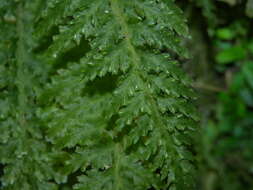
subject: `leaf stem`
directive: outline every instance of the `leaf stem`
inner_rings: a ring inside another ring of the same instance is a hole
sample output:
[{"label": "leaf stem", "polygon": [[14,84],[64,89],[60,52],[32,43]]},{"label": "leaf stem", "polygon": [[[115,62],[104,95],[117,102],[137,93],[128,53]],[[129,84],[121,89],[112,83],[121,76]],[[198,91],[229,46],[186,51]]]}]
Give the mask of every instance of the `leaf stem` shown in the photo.
[{"label": "leaf stem", "polygon": [[[133,64],[133,68],[132,72],[133,72],[141,78],[142,78],[143,82],[147,83],[147,82],[143,80],[147,79],[148,81],[148,77],[144,76],[147,75],[147,74],[141,70],[140,66],[141,64],[141,59],[131,41],[132,35],[128,28],[128,27],[124,13],[120,5],[123,4],[118,1],[120,0],[110,0],[111,4],[112,11],[115,17],[119,24],[122,28],[122,33],[124,34],[127,48],[130,52],[132,56]],[[165,136],[168,134],[165,123],[164,123],[161,115],[156,101],[152,94],[148,86],[149,85],[145,85],[143,91],[148,99],[149,99],[152,111],[151,117],[153,117],[154,123],[159,127],[162,132],[160,134],[160,138],[165,139],[166,139],[171,150],[170,151],[174,153],[172,154],[178,154],[174,150],[172,138],[170,135]],[[116,168],[119,168],[120,163],[118,159],[116,163]],[[120,175],[116,172],[120,172],[121,171],[115,169],[115,176],[116,176]],[[116,190],[119,190],[119,186],[117,186]]]},{"label": "leaf stem", "polygon": [[24,29],[24,25],[23,21],[24,17],[23,3],[19,1],[17,9],[17,25],[16,30],[18,39],[17,44],[16,57],[17,73],[16,80],[16,84],[18,91],[18,100],[20,119],[20,123],[23,127],[25,122],[26,124],[25,118],[25,114],[27,111],[28,98],[27,97],[25,87],[26,89],[26,77],[27,77],[25,73],[25,57],[26,53],[25,48],[25,39],[24,35],[25,35]]}]

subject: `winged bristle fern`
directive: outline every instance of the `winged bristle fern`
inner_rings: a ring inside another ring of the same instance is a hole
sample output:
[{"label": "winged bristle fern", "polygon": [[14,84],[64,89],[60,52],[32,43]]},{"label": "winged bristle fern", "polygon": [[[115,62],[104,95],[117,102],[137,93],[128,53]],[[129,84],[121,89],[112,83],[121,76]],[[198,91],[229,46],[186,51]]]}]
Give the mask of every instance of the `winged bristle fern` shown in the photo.
[{"label": "winged bristle fern", "polygon": [[[32,51],[25,51],[23,47],[16,47],[23,50],[20,56],[16,55],[17,63],[22,61],[22,68],[18,68],[22,75],[17,75],[18,80],[27,79],[27,74],[21,72],[30,68],[23,59],[23,53],[26,57],[36,56],[38,64],[35,69],[38,76],[34,77],[35,84],[22,81],[24,90],[16,90],[21,99],[19,103],[22,114],[33,112],[31,116],[26,116],[28,124],[23,127],[19,124],[14,128],[23,134],[12,135],[7,141],[1,141],[1,152],[4,144],[18,146],[17,140],[21,143],[20,148],[25,148],[26,154],[21,158],[10,155],[10,163],[5,157],[1,161],[5,166],[5,173],[3,179],[6,189],[67,189],[90,190],[169,189],[182,190],[195,189],[194,182],[194,151],[192,144],[198,118],[192,102],[195,96],[190,87],[189,79],[182,72],[176,60],[178,56],[186,58],[187,54],[180,41],[188,35],[187,27],[181,11],[172,0],[136,0],[132,1],[116,0],[52,0],[42,1],[36,0],[33,10],[41,10],[36,12],[37,17],[29,22],[36,29],[27,34],[26,39],[30,33],[34,35]],[[26,107],[22,101],[30,97],[29,92],[34,105]],[[10,174],[13,181],[5,180],[10,170],[18,174]],[[32,144],[30,148],[23,144],[28,141]],[[33,134],[37,127],[41,132]],[[19,45],[27,44],[23,39]],[[17,122],[18,118],[13,117],[13,122]],[[21,181],[28,186],[20,186]],[[41,143],[40,147],[32,147]],[[19,83],[15,86],[22,88]],[[36,171],[33,177],[32,170]],[[29,24],[24,22],[25,27]]]}]

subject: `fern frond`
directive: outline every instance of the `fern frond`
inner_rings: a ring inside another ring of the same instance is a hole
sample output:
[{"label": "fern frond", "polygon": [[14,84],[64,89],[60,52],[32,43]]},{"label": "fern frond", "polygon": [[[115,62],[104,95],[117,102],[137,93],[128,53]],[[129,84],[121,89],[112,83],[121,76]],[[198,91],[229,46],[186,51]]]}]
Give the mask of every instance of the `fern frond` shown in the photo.
[{"label": "fern frond", "polygon": [[[70,174],[81,170],[83,175],[78,176],[79,183],[74,185],[74,189],[120,190],[135,189],[146,190],[150,188],[161,189],[175,189],[179,190],[194,189],[194,158],[192,150],[192,136],[196,128],[198,118],[192,102],[195,96],[193,92],[189,87],[189,81],[180,69],[175,59],[175,55],[188,56],[181,44],[181,39],[188,36],[187,28],[181,12],[173,1],[151,0],[153,1],[138,0],[134,1],[110,0],[77,1],[80,5],[75,4],[72,15],[69,11],[71,1],[63,1],[48,0],[46,10],[38,21],[37,37],[42,39],[46,32],[57,26],[58,32],[53,37],[53,42],[42,52],[43,56],[50,57],[50,64],[59,64],[58,59],[75,47],[79,47],[83,39],[88,42],[89,51],[83,49],[78,63],[70,62],[66,68],[59,69],[39,98],[44,107],[38,110],[37,114],[48,128],[46,134],[49,141],[59,150],[70,149],[74,150],[69,159],[64,161],[64,166]],[[47,26],[44,32],[39,29],[43,26]],[[50,17],[55,14],[54,19]]]},{"label": "fern frond", "polygon": [[3,168],[3,175],[1,178],[0,189],[13,190],[13,189],[28,190],[57,189],[56,185],[50,181],[56,178],[57,174],[54,170],[53,163],[48,161],[52,158],[52,153],[42,134],[41,128],[41,124],[35,116],[35,108],[34,104],[36,97],[35,87],[43,80],[37,76],[41,73],[41,67],[32,54],[31,49],[33,45],[33,41],[31,37],[32,23],[32,12],[36,6],[36,3],[26,3],[23,1],[12,1],[4,0],[0,2],[0,17],[1,21],[0,26],[1,27],[0,34],[0,89],[1,93],[0,98],[0,128],[1,132],[0,139],[0,163]]}]

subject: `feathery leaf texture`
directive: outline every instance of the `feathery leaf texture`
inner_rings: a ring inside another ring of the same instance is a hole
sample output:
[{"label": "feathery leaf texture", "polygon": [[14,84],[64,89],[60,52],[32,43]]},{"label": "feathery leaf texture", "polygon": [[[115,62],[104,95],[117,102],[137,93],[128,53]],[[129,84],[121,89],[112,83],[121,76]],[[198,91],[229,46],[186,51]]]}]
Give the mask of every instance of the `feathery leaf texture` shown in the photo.
[{"label": "feathery leaf texture", "polygon": [[[44,0],[37,0],[33,3],[15,2],[11,6],[9,1],[5,0],[0,4],[0,9],[5,6],[13,7],[17,10],[16,21],[13,25],[1,23],[3,27],[14,27],[8,30],[3,30],[12,40],[1,37],[1,50],[0,59],[3,63],[0,68],[1,76],[1,112],[0,161],[4,168],[4,174],[2,178],[3,189],[65,189],[88,190],[126,190],[131,189],[142,190],[155,189],[186,190],[195,189],[194,180],[195,166],[193,140],[199,118],[192,102],[196,97],[190,86],[190,80],[185,76],[176,60],[177,56],[188,57],[187,52],[182,46],[181,39],[188,37],[188,30],[182,13],[172,0]],[[12,48],[6,51],[6,47]]]},{"label": "feathery leaf texture", "polygon": [[27,3],[4,0],[0,2],[1,29],[0,32],[0,70],[1,80],[0,119],[0,164],[4,174],[1,178],[0,189],[14,190],[15,189],[30,190],[41,189],[56,189],[57,185],[50,182],[58,173],[53,171],[53,163],[49,161],[53,155],[52,149],[44,139],[40,123],[35,115],[36,106],[35,105],[36,94],[35,92],[36,86],[43,81],[41,71],[41,67],[30,52],[33,45],[33,41],[30,36],[32,28],[28,27],[32,21],[33,17],[32,13],[36,7],[36,3]]}]

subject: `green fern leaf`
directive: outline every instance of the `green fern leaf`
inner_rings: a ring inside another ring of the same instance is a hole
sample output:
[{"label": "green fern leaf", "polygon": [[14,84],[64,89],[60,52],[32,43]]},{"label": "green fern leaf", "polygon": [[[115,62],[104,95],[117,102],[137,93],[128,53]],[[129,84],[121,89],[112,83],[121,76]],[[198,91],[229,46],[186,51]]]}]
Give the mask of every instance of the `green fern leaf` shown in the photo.
[{"label": "green fern leaf", "polygon": [[48,162],[51,158],[51,149],[45,141],[40,127],[40,123],[34,114],[35,108],[34,104],[35,98],[35,92],[33,88],[36,88],[42,78],[35,80],[42,69],[30,52],[34,42],[31,38],[31,32],[32,28],[26,27],[32,24],[32,17],[30,14],[35,8],[37,4],[3,0],[0,3],[0,16],[1,21],[0,40],[0,81],[1,83],[0,88],[1,92],[0,99],[0,128],[1,132],[0,139],[0,163],[3,168],[3,175],[1,178],[0,189],[9,190],[13,189],[28,190],[41,189],[39,190],[51,189],[53,190],[57,188],[56,184],[49,182],[58,174],[54,171],[53,164]]},{"label": "green fern leaf", "polygon": [[193,102],[196,97],[190,87],[191,81],[182,71],[177,61],[177,57],[188,58],[188,53],[182,45],[182,39],[188,38],[188,29],[182,12],[172,0],[137,0],[133,1],[115,0],[36,0],[32,2],[2,0],[0,4],[1,27],[0,36],[0,87],[1,91],[0,108],[0,164],[5,168],[1,179],[2,189],[41,190],[67,189],[86,190],[130,190],[166,189],[175,190],[195,189],[194,173],[196,169],[194,154],[193,139],[197,127],[198,117]]},{"label": "green fern leaf", "polygon": [[[181,39],[188,36],[187,28],[181,10],[171,1],[147,1],[97,0],[84,3],[77,8],[69,22],[63,13],[57,14],[57,21],[50,20],[50,14],[40,18],[39,26],[58,27],[59,32],[53,37],[53,41],[46,50],[42,52],[44,56],[50,57],[51,64],[59,64],[58,59],[71,49],[80,45],[83,38],[88,44],[90,51],[84,49],[78,63],[69,62],[66,68],[59,70],[40,97],[40,102],[47,102],[45,109],[40,109],[38,114],[48,127],[47,134],[49,140],[61,150],[68,148],[74,149],[74,153],[66,163],[70,173],[81,170],[86,173],[78,177],[79,184],[74,185],[74,189],[109,189],[121,190],[130,189],[147,189],[153,187],[157,189],[194,189],[194,157],[190,147],[192,146],[192,137],[196,128],[198,117],[192,103],[195,96],[193,92],[189,87],[190,82],[180,69],[174,58],[176,54],[183,56],[188,56],[181,44]],[[48,6],[54,4],[54,10],[68,10],[70,4],[53,3],[57,1],[48,1]],[[44,32],[40,33],[40,27],[36,31],[38,38],[43,38]]]}]

